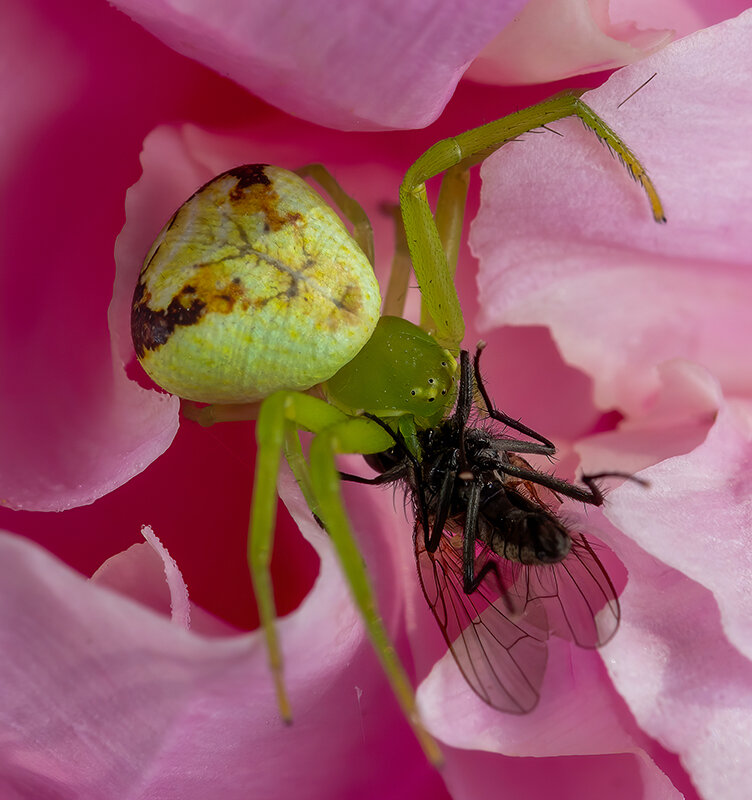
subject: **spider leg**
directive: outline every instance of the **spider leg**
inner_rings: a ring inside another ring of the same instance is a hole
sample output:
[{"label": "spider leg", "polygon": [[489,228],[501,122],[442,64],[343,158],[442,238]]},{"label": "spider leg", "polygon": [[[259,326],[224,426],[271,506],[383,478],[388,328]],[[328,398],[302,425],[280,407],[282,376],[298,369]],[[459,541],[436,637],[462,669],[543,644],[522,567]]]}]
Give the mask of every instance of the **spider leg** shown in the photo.
[{"label": "spider leg", "polygon": [[[256,428],[258,452],[248,538],[248,560],[280,709],[284,719],[291,720],[291,709],[283,678],[282,653],[276,629],[276,613],[270,571],[277,503],[277,480],[282,454],[292,454],[291,464],[296,464],[297,478],[305,477],[303,485],[310,494],[307,501],[317,520],[323,523],[338,556],[355,604],[360,612],[369,637],[397,696],[430,758],[434,759],[436,747],[419,722],[410,683],[390,641],[378,612],[373,590],[359,552],[343,502],[335,459],[337,454],[379,452],[388,446],[389,441],[382,430],[361,418],[348,416],[323,400],[298,392],[279,391],[269,396],[262,403]],[[296,453],[297,428],[315,433],[310,446],[308,463]]]},{"label": "spider leg", "polygon": [[[421,288],[423,302],[435,325],[436,337],[442,345],[456,353],[464,336],[465,326],[454,282],[453,265],[448,262],[455,257],[446,236],[443,240],[427,199],[426,181],[452,168],[458,178],[463,170],[477,164],[500,147],[527,132],[564,117],[575,116],[615,153],[646,192],[656,221],[666,221],[663,209],[654,187],[640,162],[616,133],[573,93],[565,93],[552,98],[543,103],[435,144],[422,155],[407,172],[400,189],[400,202],[415,275]],[[460,205],[464,194],[461,186],[446,188]],[[447,227],[456,229],[456,222]]]},{"label": "spider leg", "polygon": [[[434,763],[441,762],[441,754],[436,744],[421,722],[411,684],[387,632],[379,613],[374,591],[356,541],[341,494],[339,473],[336,466],[335,455],[342,453],[380,452],[385,448],[383,432],[362,417],[350,417],[340,423],[331,425],[318,431],[311,442],[309,456],[312,485],[319,502],[322,517],[337,555],[354,602],[363,621],[367,633],[396,697],[429,759]],[[380,438],[378,442],[372,435],[375,430]]]},{"label": "spider leg", "polygon": [[[469,167],[464,164],[457,164],[444,172],[441,182],[434,217],[440,242],[445,254],[447,267],[453,279],[456,272],[460,246],[462,241],[463,224],[470,179]],[[426,330],[434,330],[435,326],[427,303],[422,301],[420,326]]]},{"label": "spider leg", "polygon": [[384,297],[382,309],[382,316],[404,316],[404,307],[408,292],[410,279],[412,275],[412,265],[410,257],[399,205],[393,205],[385,204],[381,210],[392,217],[395,225],[395,251],[393,256],[389,279]]},{"label": "spider leg", "polygon": [[330,196],[353,227],[352,235],[372,265],[375,263],[374,252],[374,243],[372,227],[369,219],[362,207],[353,197],[347,194],[328,169],[321,164],[307,164],[293,171],[302,178],[310,178],[317,182]]}]

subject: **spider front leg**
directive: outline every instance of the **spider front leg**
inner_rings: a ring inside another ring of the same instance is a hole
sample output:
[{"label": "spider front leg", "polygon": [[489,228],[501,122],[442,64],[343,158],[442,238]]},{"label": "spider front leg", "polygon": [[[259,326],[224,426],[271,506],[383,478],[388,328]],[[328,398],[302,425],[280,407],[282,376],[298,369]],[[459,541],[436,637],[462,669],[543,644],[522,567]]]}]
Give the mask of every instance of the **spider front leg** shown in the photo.
[{"label": "spider front leg", "polygon": [[[458,224],[461,230],[461,215],[448,213],[447,205],[464,206],[464,194],[457,174],[478,163],[506,143],[529,131],[565,117],[575,116],[615,153],[647,194],[654,218],[660,223],[666,220],[658,195],[643,166],[619,136],[588,106],[574,93],[564,93],[534,106],[451,138],[440,141],[423,154],[408,171],[400,189],[400,202],[407,240],[416,276],[426,309],[432,320],[435,335],[439,342],[453,352],[457,351],[464,335],[464,323],[453,279],[455,254],[449,243]],[[445,171],[452,186],[440,198],[440,204],[434,217],[427,199],[425,182]]]},{"label": "spider front leg", "polygon": [[282,657],[276,631],[276,614],[269,570],[276,517],[276,481],[282,452],[289,458],[285,442],[290,432],[301,428],[315,433],[309,451],[308,464],[296,457],[296,479],[310,492],[309,507],[322,521],[330,536],[355,603],[383,669],[404,712],[429,759],[436,764],[442,759],[437,745],[423,727],[418,715],[413,689],[385,629],[378,611],[376,600],[343,503],[335,457],[342,453],[380,453],[391,445],[391,438],[382,428],[365,418],[349,416],[320,399],[299,393],[282,391],[271,395],[262,405],[256,428],[258,453],[249,532],[248,559],[281,712],[285,719],[291,720],[291,708],[284,683]]}]

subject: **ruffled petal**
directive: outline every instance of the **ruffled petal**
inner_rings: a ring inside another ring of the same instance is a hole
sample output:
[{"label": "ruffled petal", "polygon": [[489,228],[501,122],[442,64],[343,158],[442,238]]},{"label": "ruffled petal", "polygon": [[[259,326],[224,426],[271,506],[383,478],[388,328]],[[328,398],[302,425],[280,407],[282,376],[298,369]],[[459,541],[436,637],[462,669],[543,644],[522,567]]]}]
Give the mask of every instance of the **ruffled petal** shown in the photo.
[{"label": "ruffled petal", "polygon": [[513,0],[484,4],[392,0],[378,4],[292,0],[270,3],[229,0],[188,4],[171,0],[119,0],[115,4],[168,45],[226,75],[264,99],[291,114],[329,127],[351,130],[423,127],[437,118],[468,65],[495,32],[503,28],[524,5],[524,0]]},{"label": "ruffled petal", "polygon": [[705,440],[689,453],[665,460],[641,473],[652,485],[647,492],[637,485],[624,485],[609,497],[607,516],[647,552],[703,586],[714,594],[720,608],[725,635],[748,658],[752,659],[752,610],[748,587],[752,577],[752,553],[749,530],[752,519],[752,477],[748,467],[752,452],[752,404],[739,402],[722,405]]},{"label": "ruffled petal", "polygon": [[[602,408],[618,407],[629,414],[643,414],[659,384],[656,368],[663,360],[679,357],[702,363],[717,376],[726,392],[752,394],[752,372],[737,367],[746,360],[746,342],[752,338],[752,317],[748,312],[750,292],[749,255],[752,250],[752,230],[746,222],[752,205],[752,186],[749,149],[739,132],[752,113],[749,48],[752,37],[752,12],[682,40],[640,64],[622,70],[585,99],[614,126],[645,163],[664,201],[668,223],[655,225],[639,187],[629,182],[606,151],[574,120],[555,125],[563,137],[542,133],[505,147],[484,165],[483,207],[472,229],[472,246],[480,258],[481,326],[547,324],[565,359],[593,377],[596,403]],[[617,110],[617,106],[654,73],[656,77]],[[720,134],[722,145],[707,149]]]},{"label": "ruffled petal", "polygon": [[[0,787],[37,798],[72,797],[99,800],[115,797],[179,797],[183,800],[217,795],[229,798],[291,796],[314,798],[325,796],[404,797],[439,794],[439,778],[423,759],[366,640],[326,538],[296,492],[288,498],[300,525],[318,548],[322,572],[302,607],[278,623],[295,719],[288,727],[278,717],[261,633],[209,638],[172,623],[170,619],[108,588],[86,580],[27,541],[4,534],[0,538],[0,637],[5,655],[0,670],[0,718],[4,732],[0,760]],[[375,576],[395,574],[393,559],[381,548],[368,557]],[[378,517],[364,492],[353,518],[363,530]],[[399,596],[386,582],[383,608],[388,622],[399,618]],[[391,531],[374,531],[377,542]]]},{"label": "ruffled petal", "polygon": [[[130,170],[115,154],[135,138],[133,129],[119,117],[126,80],[106,57],[99,58],[97,70],[91,64],[101,53],[83,36],[76,38],[76,19],[58,25],[55,13],[34,4],[10,2],[3,9],[3,54],[13,69],[2,97],[6,159],[3,163],[3,231],[0,241],[1,258],[0,363],[3,385],[0,395],[0,486],[0,505],[33,510],[61,510],[91,502],[136,475],[169,446],[177,428],[177,400],[145,390],[124,377],[117,362],[113,365],[103,309],[110,294],[112,278],[112,244],[120,223],[123,174]],[[104,10],[96,7],[86,19],[113,48],[123,43],[122,29],[108,27]],[[149,51],[143,54],[145,66],[152,64]],[[112,120],[106,128],[97,126],[105,119]],[[104,97],[111,116],[104,115]]]},{"label": "ruffled petal", "polygon": [[477,751],[453,751],[443,772],[453,800],[469,800],[484,796],[495,796],[503,785],[505,793],[513,797],[523,797],[527,800],[544,800],[551,797],[553,785],[557,797],[577,798],[581,800],[598,800],[607,796],[611,800],[685,800],[693,794],[680,792],[654,764],[644,752],[593,756],[576,756],[541,758],[524,758],[508,757]]},{"label": "ruffled petal", "polygon": [[504,84],[541,83],[563,79],[572,76],[620,67],[634,62],[665,45],[673,38],[673,30],[645,30],[633,22],[615,23],[609,19],[609,3],[605,0],[590,1],[584,0],[532,0],[477,57],[466,74],[470,78],[483,82]]},{"label": "ruffled petal", "polygon": [[703,797],[743,798],[745,793],[746,767],[752,757],[752,637],[749,586],[752,576],[749,533],[752,520],[752,489],[748,467],[752,452],[752,405],[724,404],[705,441],[692,452],[663,461],[640,474],[652,483],[648,491],[626,483],[610,495],[606,516],[626,535],[619,549],[630,569],[630,580],[622,597],[623,617],[619,633],[603,653],[611,676],[644,731],[678,754]]}]

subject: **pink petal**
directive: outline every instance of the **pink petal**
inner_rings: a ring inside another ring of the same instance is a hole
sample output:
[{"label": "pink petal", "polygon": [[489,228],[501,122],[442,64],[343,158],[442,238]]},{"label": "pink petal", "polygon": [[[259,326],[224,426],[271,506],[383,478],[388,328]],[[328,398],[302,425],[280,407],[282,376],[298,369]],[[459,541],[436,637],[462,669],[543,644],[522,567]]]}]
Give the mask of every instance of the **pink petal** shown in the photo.
[{"label": "pink petal", "polygon": [[[95,0],[87,0],[85,13],[66,15],[58,4],[39,0],[36,5],[9,0],[3,18],[7,50],[19,67],[8,87],[5,134],[4,228],[0,241],[3,265],[1,372],[3,376],[0,471],[0,507],[58,510],[90,502],[132,478],[169,446],[177,427],[177,401],[142,388],[123,376],[120,358],[131,356],[128,328],[112,321],[114,349],[102,313],[112,293],[112,247],[123,222],[124,191],[138,176],[138,152],[145,134],[164,118],[254,123],[271,140],[280,139],[280,126],[286,127],[291,161],[296,167],[306,156],[300,148],[295,156],[291,145],[303,125],[274,114],[215,76],[168,50],[118,12]],[[44,247],[28,248],[40,235],[40,186],[45,187],[43,209],[56,209],[44,218]],[[118,302],[127,306],[133,286],[121,284]],[[62,519],[36,526],[47,531],[67,529]],[[37,523],[17,517],[11,525],[31,529]],[[106,135],[92,135],[92,119]],[[362,150],[357,153],[359,168],[366,172]],[[330,152],[322,145],[319,157],[327,161]],[[30,291],[27,275],[34,275],[35,289]],[[320,144],[327,133],[318,129],[316,137]],[[102,548],[100,531],[92,533]],[[392,184],[383,196],[395,195]],[[138,60],[122,56],[138,52]],[[53,546],[61,539],[49,534]],[[132,254],[139,263],[143,253]]]},{"label": "pink petal", "polygon": [[661,384],[647,413],[638,419],[624,419],[616,429],[589,436],[577,442],[574,448],[580,457],[580,470],[592,474],[616,470],[633,474],[664,460],[680,454],[689,453],[704,442],[724,401],[717,380],[697,364],[676,360],[659,365],[657,371]]},{"label": "pink petal", "polygon": [[[472,245],[481,260],[482,326],[509,324],[548,324],[565,359],[594,377],[596,404],[640,414],[659,385],[655,369],[665,359],[680,357],[703,363],[719,378],[726,392],[752,393],[750,371],[737,369],[746,358],[746,342],[752,337],[748,267],[752,235],[747,219],[752,203],[749,150],[743,136],[724,136],[720,146],[710,146],[719,131],[738,131],[752,112],[752,93],[748,57],[752,14],[748,14],[680,41],[637,66],[624,69],[586,99],[614,125],[645,162],[664,200],[669,223],[660,227],[653,222],[639,188],[629,182],[605,150],[575,120],[555,125],[565,136],[533,135],[506,147],[484,166],[483,208],[472,228]],[[656,77],[617,111],[616,106],[655,72]]]},{"label": "pink petal", "polygon": [[717,611],[711,595],[698,584],[635,549],[633,561],[636,571],[622,598],[624,612],[620,633],[607,647],[605,656],[613,681],[628,704],[640,727],[670,750],[677,753],[702,797],[740,799],[747,797],[747,776],[752,736],[752,672],[749,662],[722,635]]},{"label": "pink petal", "polygon": [[[81,46],[86,37],[76,38],[76,14],[61,24],[56,12],[37,4],[9,2],[4,5],[2,36],[7,62],[17,65],[2,97],[5,145],[3,168],[4,227],[0,240],[2,255],[1,366],[3,381],[0,434],[3,444],[0,460],[1,504],[15,508],[57,510],[91,502],[139,472],[168,446],[177,428],[175,400],[141,390],[113,367],[103,309],[111,292],[112,243],[120,224],[123,175],[131,172],[126,159],[112,157],[133,134],[133,125],[119,118],[118,104],[123,88],[123,73],[101,52],[106,39],[110,48],[123,39],[105,20],[111,19],[103,6],[86,13],[87,22],[100,38],[98,45]],[[149,49],[139,50],[145,70],[155,63]],[[104,119],[107,132],[92,137],[92,124]],[[97,107],[97,99],[106,97],[107,114]]]},{"label": "pink petal", "polygon": [[[0,635],[5,655],[0,670],[2,733],[0,786],[41,799],[63,796],[100,800],[115,797],[173,797],[187,800],[220,793],[223,797],[274,796],[320,797],[325,796],[437,796],[439,778],[425,763],[367,643],[327,541],[301,500],[293,500],[300,522],[320,550],[322,574],[300,609],[279,622],[287,668],[286,674],[296,718],[292,727],[283,726],[276,710],[261,633],[211,639],[186,630],[120,594],[87,581],[26,541],[6,535],[0,536],[0,592]],[[377,517],[365,491],[355,517],[361,526]],[[376,574],[395,572],[384,549],[369,558]],[[399,601],[387,584],[386,618],[394,620]]]},{"label": "pink petal", "polygon": [[534,800],[551,798],[553,786],[556,797],[584,800],[636,800],[675,800],[692,797],[691,793],[681,794],[661,772],[657,770],[645,753],[612,755],[547,758],[515,758],[474,751],[453,752],[443,772],[454,800],[469,800],[480,797],[496,797],[502,785],[506,795]]},{"label": "pink petal", "polygon": [[665,45],[673,38],[673,30],[645,30],[632,23],[615,24],[609,20],[609,3],[604,0],[593,1],[581,0],[531,0],[477,57],[466,74],[470,78],[483,82],[504,84],[548,82],[576,75],[620,67],[634,62]]},{"label": "pink petal", "polygon": [[[128,549],[109,558],[96,570],[91,579],[99,585],[108,587],[171,619],[183,627],[208,636],[227,636],[237,632],[234,627],[188,601],[187,589],[177,566],[162,544],[156,547],[147,541],[131,545]],[[172,587],[167,579],[168,573],[172,580]],[[151,532],[149,537],[156,538]],[[174,614],[175,608],[180,613]]]},{"label": "pink petal", "polygon": [[[483,703],[472,691],[459,673],[451,654],[447,653],[420,687],[419,696],[422,712],[436,735],[450,746],[493,751],[518,756],[545,756],[621,752],[634,746],[614,706],[613,691],[597,653],[577,648],[555,637],[549,644],[549,661],[538,707],[531,713],[519,716],[501,714]],[[572,730],[572,719],[578,719],[577,730]]]},{"label": "pink petal", "polygon": [[616,24],[640,22],[641,27],[662,28],[674,29],[677,37],[683,37],[703,28],[709,27],[725,20],[733,18],[749,8],[749,3],[745,0],[664,0],[660,3],[656,3],[651,0],[611,0],[608,11],[612,20]]},{"label": "pink petal", "polygon": [[[501,753],[507,756],[536,757],[537,770],[545,770],[548,786],[557,770],[555,756],[569,756],[559,768],[563,785],[571,786],[572,797],[599,797],[598,768],[601,762],[620,764],[626,775],[618,785],[608,789],[608,796],[615,798],[649,797],[676,798],[683,797],[651,758],[651,746],[615,698],[614,690],[598,653],[581,650],[556,638],[549,643],[549,664],[543,686],[541,703],[532,713],[522,716],[500,714],[482,703],[463,681],[451,656],[448,652],[420,685],[418,695],[421,711],[431,730],[441,741],[455,748]],[[520,769],[507,761],[498,764],[495,772],[488,763],[485,771],[479,772],[473,756],[449,751],[447,778],[453,797],[477,797],[482,783],[502,780],[510,792],[509,779]],[[528,797],[547,796],[544,791],[537,792],[524,771],[520,786]],[[620,754],[635,754],[624,762]],[[612,763],[606,759],[606,754],[614,754]]]},{"label": "pink petal", "polygon": [[[752,452],[752,407],[749,402],[729,404],[720,399],[716,420],[699,445],[655,464],[657,447],[649,448],[649,441],[666,435],[660,427],[642,429],[650,466],[638,474],[651,483],[648,489],[628,482],[610,492],[604,514],[619,530],[602,528],[599,534],[609,541],[629,571],[629,580],[621,596],[622,622],[618,635],[601,651],[612,678],[643,730],[678,755],[703,797],[744,797],[744,773],[750,758],[750,724],[752,704],[752,640],[748,588],[752,573],[747,532],[752,519],[749,498],[752,494],[748,465]],[[605,463],[620,469],[640,468],[630,447],[641,432],[636,425],[632,431],[612,433],[595,452],[589,442],[577,447],[584,452],[584,468],[590,471]],[[588,525],[596,519],[589,513]]]},{"label": "pink petal", "polygon": [[350,130],[424,127],[439,115],[470,61],[498,29],[502,29],[523,5],[522,0],[509,0],[483,5],[395,0],[375,6],[364,4],[299,1],[273,4],[243,0],[186,3],[173,0],[118,0],[116,5],[178,52],[199,60],[287,112],[326,126]]},{"label": "pink petal", "polygon": [[722,406],[704,442],[689,453],[666,460],[641,473],[651,482],[651,490],[641,491],[639,486],[624,484],[610,497],[606,515],[648,553],[712,591],[720,607],[725,633],[737,648],[752,659],[752,601],[748,589],[752,574],[752,557],[747,534],[752,516],[752,477],[748,463],[752,455],[752,404],[741,403]]},{"label": "pink petal", "polygon": [[[122,313],[131,289],[120,285],[111,318],[115,354],[112,358],[101,313],[110,294],[112,242],[121,225],[124,190],[136,177],[136,155],[145,134],[166,119],[194,119],[198,124],[257,130],[263,160],[275,160],[272,144],[284,139],[289,167],[317,157],[333,165],[332,150],[346,164],[344,183],[375,210],[380,200],[395,197],[396,182],[411,159],[433,141],[484,120],[492,97],[470,85],[431,132],[409,136],[339,138],[297,121],[284,121],[210,73],[171,53],[103,3],[85,2],[85,13],[69,15],[57,3],[11,3],[4,17],[8,53],[18,52],[20,90],[6,113],[11,175],[6,184],[5,264],[22,263],[49,291],[44,297],[23,291],[22,271],[5,272],[3,318],[11,335],[2,337],[4,386],[3,497],[17,504],[16,492],[29,490],[26,506],[56,508],[91,499],[126,478],[169,443],[177,416],[175,406],[158,406],[156,394],[128,387],[135,404],[124,430],[102,426],[99,411],[113,400],[112,417],[129,417],[120,395],[121,361],[132,358]],[[170,597],[162,560],[144,546],[127,559],[131,583],[121,582],[117,590],[159,610],[162,617],[77,577],[25,544],[22,557],[0,559],[0,630],[6,656],[0,674],[4,729],[18,738],[0,749],[0,794],[37,797],[206,796],[217,790],[243,797],[233,779],[267,797],[270,785],[297,795],[367,796],[369,781],[382,796],[438,797],[439,778],[428,778],[422,758],[353,619],[345,593],[314,591],[310,603],[284,638],[301,671],[322,662],[315,674],[293,675],[304,708],[291,731],[279,731],[269,688],[264,652],[253,637],[222,638],[219,650],[199,633],[197,609],[192,607],[193,631],[182,633],[168,621]],[[239,478],[223,484],[207,474],[204,457],[213,447],[232,459],[247,431],[196,431],[186,424],[175,447],[153,470],[94,506],[61,515],[4,514],[16,530],[30,530],[70,563],[96,564],[91,552],[111,554],[114,543],[135,541],[140,521],[152,522],[185,574],[193,598],[201,594],[228,618],[243,617],[247,593],[228,597],[222,554],[243,542],[247,497],[248,453],[237,459]],[[392,499],[382,496],[378,510],[355,497],[357,529],[370,533],[369,523],[380,518],[391,543],[365,536],[364,549],[393,631],[402,617],[402,603],[423,603],[415,582],[407,521],[382,516]],[[634,780],[636,758],[630,754],[591,762],[567,756],[567,776],[586,770],[605,782],[607,768]],[[540,775],[562,775],[561,761],[509,760],[503,775],[527,776],[544,792]],[[482,775],[459,774],[457,792],[477,781],[498,791],[496,762],[481,762]],[[39,186],[55,213],[44,216],[44,243],[55,241],[54,260],[47,246],[29,250],[28,242],[40,240]],[[155,433],[145,422],[153,405],[167,433],[149,454],[140,449]],[[206,138],[206,153],[213,149],[212,137],[193,127],[177,136]],[[591,409],[579,423],[557,422],[568,432],[589,424]],[[237,141],[236,160],[250,160],[248,145]],[[321,583],[333,581],[327,557],[323,557]],[[588,382],[560,365],[567,382]],[[298,772],[291,768],[290,751],[302,754]],[[427,625],[414,640],[417,650],[429,636]],[[412,586],[413,597],[403,595],[402,578]],[[7,391],[9,385],[29,387],[29,393]],[[138,567],[146,564],[145,582],[140,586]],[[195,170],[216,171],[209,160]],[[211,661],[210,678],[199,661]],[[162,224],[144,213],[147,225]],[[242,557],[231,562],[243,573]],[[587,395],[587,385],[570,393]]]},{"label": "pink petal", "polygon": [[107,560],[91,578],[96,581],[135,599],[153,609],[169,615],[173,622],[187,629],[191,627],[191,618],[188,591],[179,568],[150,526],[142,526],[142,534],[147,542],[131,546],[128,550]]}]

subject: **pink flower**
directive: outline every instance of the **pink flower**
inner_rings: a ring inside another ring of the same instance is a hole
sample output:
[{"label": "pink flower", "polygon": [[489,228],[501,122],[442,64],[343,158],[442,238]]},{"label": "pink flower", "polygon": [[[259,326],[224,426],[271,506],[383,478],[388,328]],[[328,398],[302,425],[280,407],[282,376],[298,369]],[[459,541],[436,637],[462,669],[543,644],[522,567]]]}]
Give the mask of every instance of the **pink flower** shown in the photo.
[{"label": "pink flower", "polygon": [[[390,225],[378,214],[381,199],[394,198],[400,175],[429,143],[544,96],[548,90],[507,95],[464,83],[440,121],[427,133],[361,134],[357,138],[286,118],[206,70],[170,52],[123,16],[93,0],[77,19],[53,3],[11,3],[0,35],[15,66],[6,97],[3,242],[3,501],[14,509],[61,510],[103,499],[59,517],[3,510],[2,525],[23,537],[2,536],[0,547],[0,634],[2,637],[0,795],[30,797],[441,796],[441,777],[429,769],[393,701],[367,644],[325,540],[293,491],[285,493],[290,509],[320,558],[318,580],[308,544],[290,523],[281,525],[275,567],[295,725],[279,723],[258,634],[235,634],[255,625],[243,557],[251,469],[250,433],[243,425],[206,431],[184,424],[179,432],[176,400],[142,388],[132,361],[124,315],[138,260],[174,205],[227,160],[272,160],[290,166],[318,159],[334,167],[376,222],[383,267],[388,260]],[[551,643],[551,663],[571,660],[571,669],[549,669],[540,714],[518,720],[471,706],[453,707],[466,688],[442,663],[421,687],[424,714],[449,749],[443,776],[453,796],[476,795],[502,783],[512,795],[545,791],[552,776],[579,796],[621,775],[625,797],[671,790],[651,756],[677,785],[692,791],[679,765],[651,739],[678,753],[704,796],[735,796],[720,783],[744,785],[712,746],[745,764],[745,524],[748,377],[739,337],[707,322],[719,317],[729,325],[747,284],[740,216],[750,206],[741,129],[748,81],[734,82],[742,64],[748,72],[738,37],[749,36],[741,22],[666,52],[657,79],[624,106],[618,127],[648,163],[668,202],[669,226],[652,226],[639,196],[591,141],[565,128],[568,161],[607,172],[603,189],[586,175],[539,162],[559,141],[534,137],[497,157],[513,182],[504,186],[507,213],[531,211],[508,228],[536,219],[536,231],[527,231],[524,271],[516,267],[515,240],[501,253],[483,254],[481,326],[547,324],[564,357],[583,371],[565,366],[543,331],[506,329],[488,338],[503,364],[487,367],[499,405],[579,449],[585,464],[648,469],[654,489],[612,491],[608,512],[588,515],[587,527],[610,544],[630,571],[621,632],[605,652],[610,681],[598,655]],[[159,4],[121,4],[155,33],[290,111],[344,128],[424,125],[440,112],[466,65],[518,9],[444,13],[407,2],[390,9],[403,39],[369,58],[369,42],[380,41],[372,9],[335,8],[332,16],[308,16],[292,4],[259,26],[256,19],[228,27],[220,4],[194,14]],[[383,613],[405,659],[425,678],[443,647],[416,587],[409,525],[399,510],[392,513],[388,495],[355,488],[349,498]],[[631,325],[603,319],[597,338],[567,326],[604,310],[604,288],[624,251],[641,253],[640,270],[650,280],[652,305],[640,296],[631,305]],[[136,158],[144,139],[143,176],[126,200],[127,227],[117,243],[118,279],[111,308],[112,347],[103,320],[112,281],[112,244],[122,227],[124,190],[139,178]],[[657,44],[629,34],[610,49],[599,34],[588,64],[629,59],[624,46]],[[682,310],[658,338],[664,349],[634,347],[634,332],[660,327],[663,307]],[[713,130],[686,147],[671,141],[672,121],[683,120],[683,135],[707,118],[712,103]],[[669,271],[685,274],[687,261],[714,269],[673,293]],[[587,291],[571,292],[572,274],[551,274],[576,251]],[[621,100],[641,81],[624,71],[604,92]],[[580,177],[587,181],[588,214],[565,200]],[[624,199],[614,222],[596,191]],[[633,108],[651,115],[651,133],[658,128],[654,151]],[[567,62],[566,53],[553,59],[551,77],[583,67]],[[468,285],[473,265],[463,264],[464,305],[476,317]],[[528,761],[493,755],[571,755],[569,760]],[[327,41],[334,41],[331,59],[317,73],[313,63]],[[550,185],[532,202],[531,174],[545,175]],[[248,41],[263,58],[257,63],[239,58]],[[711,500],[688,526],[687,508]],[[625,418],[617,429],[606,410],[618,407]],[[477,222],[475,248],[482,250],[484,220]],[[80,578],[113,556],[90,583]],[[305,24],[305,37],[277,22]],[[609,434],[583,437],[611,420]],[[29,542],[45,546],[78,573]],[[567,189],[553,195],[555,175]]]}]

